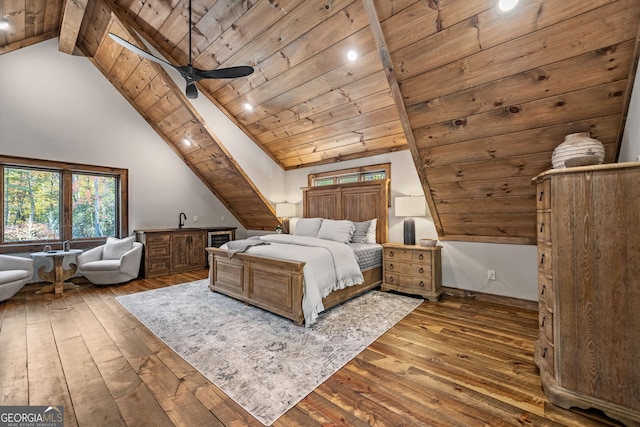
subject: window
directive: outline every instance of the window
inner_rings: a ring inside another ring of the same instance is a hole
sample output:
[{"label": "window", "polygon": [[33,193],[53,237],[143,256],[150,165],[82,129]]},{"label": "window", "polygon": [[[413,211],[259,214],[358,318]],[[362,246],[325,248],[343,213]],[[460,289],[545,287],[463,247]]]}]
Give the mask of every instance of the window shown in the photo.
[{"label": "window", "polygon": [[72,173],[72,198],[73,202],[72,209],[72,239],[113,236],[116,234],[117,214],[117,179],[112,176],[104,176]]},{"label": "window", "polygon": [[19,242],[43,240],[47,241],[60,239],[60,213],[61,209],[60,198],[60,174],[56,172],[9,167],[5,167],[3,185],[4,215],[3,242]]},{"label": "window", "polygon": [[111,236],[120,237],[127,234],[127,203],[126,198],[127,170],[81,165],[0,156],[0,170],[2,185],[2,208],[3,216],[1,238],[1,249],[20,247],[26,250],[41,249],[42,244],[73,240],[78,248],[80,241],[95,245],[95,241]]},{"label": "window", "polygon": [[345,184],[366,181],[380,180],[390,178],[390,164],[384,164],[374,165],[328,172],[313,174],[309,174],[309,186],[322,186],[338,184]]}]

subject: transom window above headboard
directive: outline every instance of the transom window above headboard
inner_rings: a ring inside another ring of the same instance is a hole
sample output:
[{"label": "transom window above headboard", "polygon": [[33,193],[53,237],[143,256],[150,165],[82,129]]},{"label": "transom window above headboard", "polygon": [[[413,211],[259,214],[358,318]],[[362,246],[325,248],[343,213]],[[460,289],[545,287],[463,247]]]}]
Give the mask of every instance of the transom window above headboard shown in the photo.
[{"label": "transom window above headboard", "polygon": [[383,164],[373,165],[313,174],[309,174],[308,179],[308,185],[311,187],[362,182],[386,179],[391,179],[390,162]]}]

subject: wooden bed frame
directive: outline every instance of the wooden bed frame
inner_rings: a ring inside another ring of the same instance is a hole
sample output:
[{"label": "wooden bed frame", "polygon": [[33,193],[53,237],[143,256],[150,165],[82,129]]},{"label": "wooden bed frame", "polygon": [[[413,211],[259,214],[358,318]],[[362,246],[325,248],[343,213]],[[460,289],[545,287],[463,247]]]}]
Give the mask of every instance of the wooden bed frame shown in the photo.
[{"label": "wooden bed frame", "polygon": [[[292,320],[296,325],[304,324],[304,316],[302,311],[303,283],[303,268],[305,263],[242,253],[237,253],[229,260],[226,249],[208,248],[210,262],[209,289],[221,293]],[[331,219],[346,219],[358,222],[378,218],[376,238],[378,243],[386,243],[388,234],[388,180],[303,188],[304,217],[319,217]],[[322,300],[325,310],[380,285],[382,281],[382,266],[363,272],[365,280],[363,284],[349,287],[333,292]]]}]

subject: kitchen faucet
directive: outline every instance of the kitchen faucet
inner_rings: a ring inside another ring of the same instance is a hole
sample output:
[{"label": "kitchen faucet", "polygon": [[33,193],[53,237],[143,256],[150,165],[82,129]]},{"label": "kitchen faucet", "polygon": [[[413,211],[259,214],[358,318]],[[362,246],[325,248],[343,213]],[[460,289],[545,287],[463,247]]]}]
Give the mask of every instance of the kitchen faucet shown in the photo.
[{"label": "kitchen faucet", "polygon": [[180,213],[179,218],[179,227],[180,229],[184,226],[183,217],[185,221],[187,218],[185,213]]}]

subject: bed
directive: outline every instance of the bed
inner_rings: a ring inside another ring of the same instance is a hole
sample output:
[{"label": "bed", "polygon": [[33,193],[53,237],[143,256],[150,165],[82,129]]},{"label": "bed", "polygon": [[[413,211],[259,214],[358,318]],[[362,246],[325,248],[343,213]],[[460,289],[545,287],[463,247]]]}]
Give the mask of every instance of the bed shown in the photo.
[{"label": "bed", "polygon": [[[230,258],[227,248],[207,248],[210,263],[209,288],[213,291],[221,293],[292,320],[297,326],[306,323],[303,311],[304,279],[305,261],[295,261],[248,252],[236,253]],[[303,188],[303,217],[362,222],[376,218],[375,240],[378,244],[386,243],[388,234],[388,180],[379,180],[359,183]],[[325,310],[381,285],[382,280],[382,267],[379,265],[362,271],[363,283],[343,288],[332,292],[321,300]]]}]

